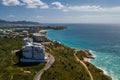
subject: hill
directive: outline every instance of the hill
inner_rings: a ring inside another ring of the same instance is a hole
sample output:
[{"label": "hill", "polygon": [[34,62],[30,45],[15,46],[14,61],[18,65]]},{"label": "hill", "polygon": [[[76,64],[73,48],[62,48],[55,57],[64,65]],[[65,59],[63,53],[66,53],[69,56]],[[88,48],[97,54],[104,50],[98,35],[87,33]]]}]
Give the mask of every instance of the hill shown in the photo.
[{"label": "hill", "polygon": [[0,26],[4,26],[2,27],[6,26],[17,25],[39,25],[41,24],[37,22],[27,21],[12,21],[0,20]]}]

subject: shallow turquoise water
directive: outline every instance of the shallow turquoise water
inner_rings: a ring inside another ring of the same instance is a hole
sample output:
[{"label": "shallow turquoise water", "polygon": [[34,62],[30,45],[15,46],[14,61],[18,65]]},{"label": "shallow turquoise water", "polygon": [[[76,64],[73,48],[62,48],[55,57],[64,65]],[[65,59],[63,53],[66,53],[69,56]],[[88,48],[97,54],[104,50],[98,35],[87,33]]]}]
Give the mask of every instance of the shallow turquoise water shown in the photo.
[{"label": "shallow turquoise water", "polygon": [[65,45],[66,45],[73,48],[80,49],[87,49],[91,50],[95,57],[96,57],[95,60],[91,60],[92,63],[98,67],[104,70],[105,72],[105,74],[107,74],[111,76],[113,80],[120,80],[120,26],[118,25],[113,25],[97,24],[67,24],[68,28],[69,29],[63,30],[49,30],[46,36],[50,39],[58,41]]}]

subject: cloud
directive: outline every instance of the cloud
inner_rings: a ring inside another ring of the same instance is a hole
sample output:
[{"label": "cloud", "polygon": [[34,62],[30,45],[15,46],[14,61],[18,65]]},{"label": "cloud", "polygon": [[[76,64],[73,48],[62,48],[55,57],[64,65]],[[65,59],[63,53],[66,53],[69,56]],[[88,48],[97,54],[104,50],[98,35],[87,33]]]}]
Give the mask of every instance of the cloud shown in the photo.
[{"label": "cloud", "polygon": [[40,7],[42,9],[46,9],[50,7],[45,3],[40,0],[22,0],[23,4],[26,5],[27,8],[35,8]]},{"label": "cloud", "polygon": [[11,14],[6,17],[8,18],[16,18],[16,16]]},{"label": "cloud", "polygon": [[64,5],[60,2],[52,2],[51,5],[49,5],[45,3],[41,0],[2,0],[2,4],[5,6],[25,6],[27,8],[34,8],[49,9],[47,8],[51,9],[62,10],[64,12],[70,12],[68,11],[77,12],[103,12],[108,13],[106,12],[111,13],[120,13],[120,6],[107,7],[103,7],[99,5]]},{"label": "cloud", "polygon": [[116,12],[114,13],[119,12],[120,12],[120,6],[108,7],[94,6],[96,5],[92,6],[88,5],[89,6],[69,6],[67,9],[70,11],[81,11],[94,12],[92,11],[97,12]]},{"label": "cloud", "polygon": [[118,13],[118,15],[104,14],[95,14],[97,15],[90,14],[86,14],[88,13],[81,15],[83,14],[79,15],[75,16],[77,15],[69,15],[67,12],[68,15],[61,16],[57,18],[55,17],[51,20],[49,17],[48,20],[44,21],[50,23],[56,23],[54,22],[59,23],[120,23],[120,18],[119,20],[120,15]]},{"label": "cloud", "polygon": [[20,4],[19,0],[2,0],[2,4],[6,6],[10,6],[19,5]]},{"label": "cloud", "polygon": [[120,13],[120,6],[115,7],[117,6],[111,7],[103,7],[94,5],[92,6],[88,5],[86,6],[68,6],[66,9],[69,11],[75,11],[88,12],[106,12],[104,13],[108,12],[115,13]]},{"label": "cloud", "polygon": [[64,12],[68,11],[66,6],[62,5],[61,2],[52,2],[51,4],[55,6],[54,9],[59,9],[64,11]]},{"label": "cloud", "polygon": [[54,2],[50,4],[57,6],[54,8],[59,9],[64,9],[66,7],[59,2]]},{"label": "cloud", "polygon": [[42,18],[44,17],[42,16],[36,16],[37,19]]},{"label": "cloud", "polygon": [[83,15],[76,18],[77,20],[77,21],[91,23],[119,23],[120,21],[119,16],[120,18],[120,15],[111,14],[113,15],[109,14],[101,14],[103,15],[98,14],[96,15]]},{"label": "cloud", "polygon": [[85,6],[69,6],[67,7],[68,11],[104,11],[104,8],[103,8],[99,6],[94,5],[94,6],[87,5]]},{"label": "cloud", "polygon": [[120,12],[120,6],[116,6],[114,7],[108,8],[104,8],[104,11],[109,12]]},{"label": "cloud", "polygon": [[102,7],[98,5],[64,5],[60,2],[52,2],[54,3],[50,3],[55,6],[54,9],[56,9],[61,10],[65,12],[72,11],[86,12],[112,12],[117,13],[115,12],[120,12],[120,6],[108,7]]},{"label": "cloud", "polygon": [[16,6],[17,5],[22,6],[26,6],[26,8],[35,8],[40,7],[42,9],[46,9],[50,7],[45,3],[40,0],[2,0],[2,4],[5,6]]},{"label": "cloud", "polygon": [[53,9],[59,9],[65,11],[65,10],[68,11],[95,11],[104,10],[99,6],[89,6],[91,5],[83,6],[68,6],[64,5],[60,2],[54,2],[50,4],[55,5],[55,8]]}]

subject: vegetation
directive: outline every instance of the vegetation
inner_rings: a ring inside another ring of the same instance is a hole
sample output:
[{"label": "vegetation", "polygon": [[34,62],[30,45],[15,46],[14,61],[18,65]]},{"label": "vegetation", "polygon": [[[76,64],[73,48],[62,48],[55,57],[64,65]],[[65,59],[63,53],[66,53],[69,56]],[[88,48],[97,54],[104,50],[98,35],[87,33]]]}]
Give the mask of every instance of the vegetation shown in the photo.
[{"label": "vegetation", "polygon": [[76,63],[76,61],[73,54],[74,52],[74,50],[68,47],[62,45],[56,44],[53,46],[46,46],[47,52],[50,52],[55,58],[55,62],[52,66],[51,68],[46,71],[45,72],[42,77],[41,80],[48,80],[46,79],[53,80],[90,80],[90,78],[87,72],[83,66],[81,64],[81,67],[77,61]]},{"label": "vegetation", "polygon": [[[16,56],[20,53],[15,53],[15,50],[17,50],[21,49],[22,45],[22,38],[8,38],[4,37],[6,38],[0,38],[0,62],[1,60],[0,69],[0,80],[33,80],[33,78],[35,74],[38,70],[42,69],[45,64],[45,63],[34,64],[30,65],[28,62],[29,65],[17,63],[19,62],[19,57]],[[46,52],[48,52],[52,54],[55,58],[55,61],[53,65],[46,71],[45,72],[42,76],[41,80],[90,80],[90,77],[83,65],[76,61],[76,59],[74,57],[74,49],[72,49],[66,46],[60,44],[56,42],[53,42],[55,43],[50,45],[45,46],[46,48]],[[86,64],[91,72],[93,76],[94,80],[110,80],[112,79],[102,73],[104,72],[103,71],[97,68],[93,65],[90,63],[86,62]],[[85,56],[85,54],[81,52],[78,52],[77,56],[82,60],[82,56]],[[48,41],[45,37],[44,40],[44,41]]]},{"label": "vegetation", "polygon": [[76,55],[77,55],[80,60],[83,60],[83,57],[87,57],[85,53],[82,51],[78,51]]},{"label": "vegetation", "polygon": [[15,51],[13,50],[17,50],[21,49],[22,45],[22,38],[0,38],[0,62],[1,60],[0,67],[0,80],[33,80],[33,76],[34,76],[36,72],[42,68],[43,68],[43,67],[45,63],[41,63],[37,64],[38,63],[34,64],[30,65],[31,64],[27,63],[28,65],[21,63],[23,64],[18,63],[19,61],[18,56],[17,58]]},{"label": "vegetation", "polygon": [[85,63],[92,74],[94,79],[95,80],[113,80],[111,78],[103,73],[103,71],[92,64],[88,62]]},{"label": "vegetation", "polygon": [[[111,80],[111,78],[103,73],[103,71],[92,64],[88,62],[85,62],[86,65],[90,71],[94,79],[95,80]],[[80,60],[83,60],[83,57],[86,57],[85,53],[83,51],[79,51],[78,53],[77,51],[77,55]]]},{"label": "vegetation", "polygon": [[[46,51],[52,54],[55,58],[55,62],[52,66],[51,68],[46,71],[45,72],[42,76],[41,80],[48,80],[46,79],[53,80],[90,80],[90,77],[86,70],[83,66],[83,65],[76,61],[74,57],[74,49],[72,49],[70,48],[55,42],[54,41],[54,45],[46,46]],[[93,65],[89,63],[86,63],[90,70],[94,77],[94,80],[110,80],[108,76],[102,74],[98,71],[102,71],[100,70]],[[83,60],[83,58],[81,57],[86,56],[85,53],[81,52],[79,53],[81,54],[78,54],[81,60]],[[93,69],[94,71],[91,70]]]}]

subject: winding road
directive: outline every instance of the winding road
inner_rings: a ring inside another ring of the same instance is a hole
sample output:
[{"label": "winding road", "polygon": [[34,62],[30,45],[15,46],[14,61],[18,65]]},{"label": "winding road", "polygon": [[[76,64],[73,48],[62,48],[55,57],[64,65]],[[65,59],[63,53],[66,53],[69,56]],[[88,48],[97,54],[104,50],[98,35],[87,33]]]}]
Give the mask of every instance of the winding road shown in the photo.
[{"label": "winding road", "polygon": [[33,79],[34,80],[40,80],[42,75],[44,72],[45,71],[50,68],[52,64],[53,64],[55,60],[53,56],[49,53],[46,53],[46,55],[49,55],[46,65],[45,64],[44,68],[37,72]]},{"label": "winding road", "polygon": [[75,50],[74,56],[78,62],[80,62],[85,68],[89,74],[89,75],[91,79],[92,80],[94,80],[92,75],[85,63],[76,56],[76,54],[78,51],[79,50]]}]

